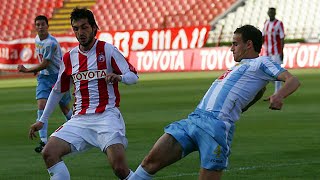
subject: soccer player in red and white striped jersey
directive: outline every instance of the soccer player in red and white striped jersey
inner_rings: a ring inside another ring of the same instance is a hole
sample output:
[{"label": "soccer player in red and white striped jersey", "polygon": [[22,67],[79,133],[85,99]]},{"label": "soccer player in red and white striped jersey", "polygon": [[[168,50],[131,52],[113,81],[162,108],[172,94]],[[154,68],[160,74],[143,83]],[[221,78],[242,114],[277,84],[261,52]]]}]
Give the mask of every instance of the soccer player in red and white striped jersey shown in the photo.
[{"label": "soccer player in red and white striped jersey", "polygon": [[[283,58],[284,38],[285,36],[283,22],[275,18],[276,13],[276,9],[272,7],[271,6],[268,10],[268,12],[269,20],[265,20],[264,27],[262,32],[264,41],[264,54],[268,56],[271,56],[271,59],[280,64],[282,64]],[[281,87],[281,81],[275,81],[275,94]]]},{"label": "soccer player in red and white striped jersey", "polygon": [[136,70],[126,60],[116,47],[110,44],[95,38],[98,28],[92,12],[85,8],[75,8],[71,14],[71,24],[76,37],[79,42],[79,46],[75,47],[64,55],[59,74],[58,79],[50,95],[43,114],[39,121],[31,126],[29,136],[31,139],[35,137],[35,132],[42,128],[43,123],[47,122],[48,118],[63,95],[66,92],[71,88],[72,83],[74,87],[74,98],[75,100],[72,118],[57,129],[52,135],[42,152],[44,160],[51,178],[57,180],[69,180],[70,176],[69,172],[62,159],[63,156],[74,152],[82,152],[92,147],[96,147],[106,154],[116,176],[121,179],[126,179],[133,173],[128,167],[125,156],[125,149],[127,146],[127,139],[125,135],[125,123],[119,110],[120,102],[120,95],[118,85],[118,81],[127,84],[133,84],[137,82],[138,78]]}]

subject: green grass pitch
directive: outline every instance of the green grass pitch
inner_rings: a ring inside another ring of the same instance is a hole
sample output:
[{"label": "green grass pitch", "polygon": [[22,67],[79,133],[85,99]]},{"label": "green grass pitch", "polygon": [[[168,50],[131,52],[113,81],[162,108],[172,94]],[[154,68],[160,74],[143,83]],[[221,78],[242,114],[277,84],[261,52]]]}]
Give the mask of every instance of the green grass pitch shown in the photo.
[{"label": "green grass pitch", "polygon": [[[320,179],[320,157],[319,153],[320,145],[320,69],[291,70],[291,72],[299,78],[302,85],[297,92],[285,100],[283,111],[272,111],[268,109],[268,103],[260,101],[246,112],[237,123],[232,146],[232,153],[229,160],[229,168],[224,172],[223,179],[251,179],[255,180],[268,179]],[[214,79],[223,72],[158,73],[140,74],[140,82],[132,86],[120,85],[121,97],[121,110],[126,122],[129,144],[127,152],[129,166],[134,170],[155,142],[163,133],[163,127],[172,122],[186,117],[196,106]],[[9,79],[0,81],[0,120],[0,180],[38,180],[49,179],[44,163],[40,155],[33,150],[39,140],[30,141],[27,136],[30,125],[35,122],[36,114],[35,87],[36,83],[35,79]],[[116,180],[104,154],[97,149],[93,149],[81,154],[68,156],[64,160],[69,169],[72,180]],[[184,159],[164,169],[155,175],[155,179],[190,180],[197,179],[199,167],[198,152],[191,154]],[[65,121],[61,113],[57,108],[49,122],[49,134]],[[274,85],[269,84],[265,97],[273,92]]]}]

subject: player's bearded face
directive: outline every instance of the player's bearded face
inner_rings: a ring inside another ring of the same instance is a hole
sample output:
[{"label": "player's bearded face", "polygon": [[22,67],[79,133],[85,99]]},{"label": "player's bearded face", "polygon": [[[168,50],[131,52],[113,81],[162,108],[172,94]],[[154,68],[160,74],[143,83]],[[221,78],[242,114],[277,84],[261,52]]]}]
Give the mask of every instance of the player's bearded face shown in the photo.
[{"label": "player's bearded face", "polygon": [[94,39],[95,36],[93,30],[92,32],[85,35],[81,35],[77,36],[77,38],[80,44],[81,45],[85,47],[89,46]]},{"label": "player's bearded face", "polygon": [[96,28],[91,26],[88,22],[88,20],[86,19],[79,19],[81,20],[73,21],[72,24],[73,30],[75,34],[77,39],[79,42],[81,46],[86,47],[90,45],[91,45],[94,40]]}]

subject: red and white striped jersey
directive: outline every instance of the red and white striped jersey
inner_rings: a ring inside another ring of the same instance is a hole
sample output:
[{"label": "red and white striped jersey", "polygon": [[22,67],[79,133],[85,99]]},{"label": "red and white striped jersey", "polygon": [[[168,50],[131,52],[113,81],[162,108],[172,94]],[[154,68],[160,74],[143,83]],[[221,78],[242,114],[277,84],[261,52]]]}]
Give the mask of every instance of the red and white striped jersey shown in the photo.
[{"label": "red and white striped jersey", "polygon": [[264,37],[264,47],[265,55],[269,56],[276,55],[280,54],[281,50],[281,38],[282,40],[285,36],[283,23],[280,20],[276,19],[272,21],[268,20],[266,20],[264,24],[264,28],[262,32],[262,34]]},{"label": "red and white striped jersey", "polygon": [[120,101],[120,95],[118,87],[118,83],[106,83],[105,78],[108,73],[114,73],[130,79],[130,76],[135,76],[133,81],[137,81],[137,73],[133,66],[126,61],[126,60],[116,47],[103,41],[96,40],[95,44],[89,51],[85,52],[80,51],[79,46],[75,47],[64,55],[60,70],[58,79],[54,88],[54,91],[61,93],[68,91],[73,83],[74,87],[74,94],[75,100],[74,105],[74,115],[80,114],[99,113],[104,112],[107,108],[114,107],[119,107]]}]

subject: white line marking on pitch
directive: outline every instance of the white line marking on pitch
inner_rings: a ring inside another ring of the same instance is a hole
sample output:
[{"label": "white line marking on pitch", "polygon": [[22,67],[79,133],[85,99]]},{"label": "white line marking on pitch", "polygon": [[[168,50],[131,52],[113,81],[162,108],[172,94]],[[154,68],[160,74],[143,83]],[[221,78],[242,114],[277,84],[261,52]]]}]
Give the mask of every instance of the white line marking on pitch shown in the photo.
[{"label": "white line marking on pitch", "polygon": [[[295,166],[309,164],[311,164],[320,163],[320,162],[307,162],[303,163],[297,163],[275,164],[264,165],[256,166],[243,167],[237,168],[233,168],[225,170],[226,171],[232,172],[233,171],[242,171],[256,169],[263,168],[274,167],[278,167]],[[153,178],[156,179],[162,179],[178,177],[189,176],[197,176],[200,174],[196,172],[192,173],[181,173],[173,175],[164,176],[160,176]]]}]

